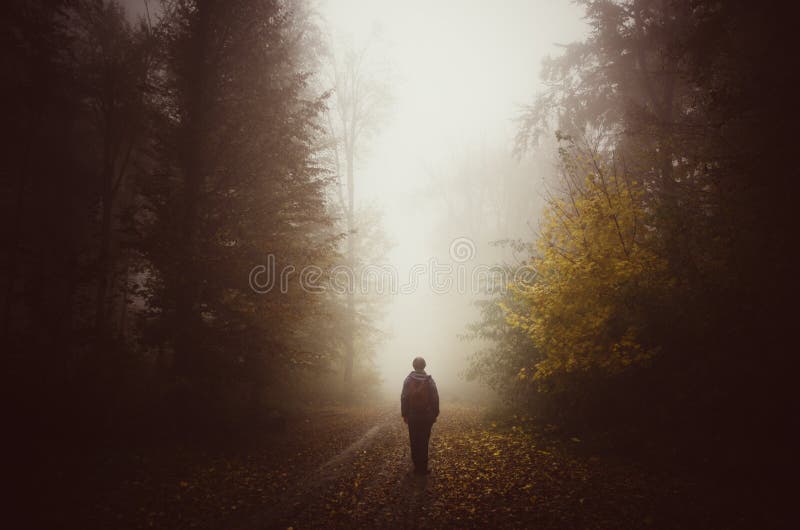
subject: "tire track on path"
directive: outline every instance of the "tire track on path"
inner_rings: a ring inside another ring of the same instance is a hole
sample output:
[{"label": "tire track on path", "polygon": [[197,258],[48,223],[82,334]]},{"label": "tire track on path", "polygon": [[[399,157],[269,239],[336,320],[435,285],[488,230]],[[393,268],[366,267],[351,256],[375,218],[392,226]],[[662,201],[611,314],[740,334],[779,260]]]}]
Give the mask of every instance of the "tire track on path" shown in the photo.
[{"label": "tire track on path", "polygon": [[373,446],[379,436],[397,417],[396,407],[383,407],[379,414],[379,420],[354,442],[312,471],[289,483],[286,492],[269,505],[262,508],[258,512],[231,524],[230,528],[252,529],[257,528],[286,528],[294,520],[301,518],[304,514],[318,516],[320,502],[331,485],[348,472],[351,462],[362,452]]}]

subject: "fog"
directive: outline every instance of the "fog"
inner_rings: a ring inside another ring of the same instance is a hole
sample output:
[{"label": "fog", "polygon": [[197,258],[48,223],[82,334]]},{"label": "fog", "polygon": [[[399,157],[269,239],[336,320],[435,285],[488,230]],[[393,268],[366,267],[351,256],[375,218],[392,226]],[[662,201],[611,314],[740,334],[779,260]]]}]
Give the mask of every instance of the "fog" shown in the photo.
[{"label": "fog", "polygon": [[[453,265],[453,280],[460,266],[469,274],[475,266],[517,259],[488,244],[500,239],[533,239],[544,183],[555,171],[555,148],[552,142],[518,160],[511,154],[521,108],[542,88],[540,69],[543,58],[560,53],[565,44],[583,39],[588,30],[578,6],[567,0],[510,0],[499,3],[486,0],[393,2],[388,0],[321,0],[311,8],[317,12],[327,45],[340,57],[350,48],[366,53],[366,74],[386,87],[386,110],[371,137],[359,143],[354,172],[356,208],[369,208],[380,213],[383,231],[392,245],[388,254],[372,265],[392,267],[401,292],[389,293],[384,315],[374,324],[385,337],[371,359],[381,379],[381,393],[393,400],[414,356],[424,356],[445,398],[486,397],[485,389],[466,381],[461,375],[476,344],[458,338],[476,317],[475,294],[468,289],[431,289],[430,264]],[[474,254],[462,263],[452,261],[449,246],[460,237],[474,244]],[[146,15],[145,1],[126,0],[126,11],[132,19]],[[416,274],[418,287],[410,288],[413,266],[425,266],[425,272]],[[330,88],[332,78],[320,75],[322,89]],[[148,4],[152,16],[160,12],[160,4]]]},{"label": "fog", "polygon": [[[0,194],[0,330],[12,493],[10,518],[36,528],[642,528],[785,528],[797,517],[785,509],[793,438],[795,341],[796,201],[796,74],[781,52],[796,47],[794,21],[769,3],[690,0],[42,0],[5,2],[0,53],[4,134]],[[419,355],[436,382],[411,368]]]},{"label": "fog", "polygon": [[[539,73],[542,58],[559,52],[559,45],[581,39],[587,30],[578,7],[567,1],[416,1],[399,3],[387,0],[331,0],[319,6],[334,43],[353,42],[356,47],[368,46],[378,74],[389,77],[391,101],[389,114],[355,165],[355,192],[358,205],[373,204],[383,212],[384,229],[394,245],[385,260],[396,269],[401,286],[407,282],[413,266],[435,259],[441,264],[463,265],[491,264],[505,257],[487,243],[498,239],[531,237],[537,225],[535,216],[543,181],[553,169],[552,150],[542,150],[519,162],[510,156],[519,108],[540,88]],[[374,357],[385,395],[394,399],[415,355],[423,355],[444,399],[476,396],[477,384],[467,384],[460,375],[476,345],[457,338],[477,315],[470,289],[431,290],[428,273],[410,293],[393,293],[380,328],[388,334]],[[475,243],[475,256],[460,264],[450,259],[450,244],[459,237]]]}]

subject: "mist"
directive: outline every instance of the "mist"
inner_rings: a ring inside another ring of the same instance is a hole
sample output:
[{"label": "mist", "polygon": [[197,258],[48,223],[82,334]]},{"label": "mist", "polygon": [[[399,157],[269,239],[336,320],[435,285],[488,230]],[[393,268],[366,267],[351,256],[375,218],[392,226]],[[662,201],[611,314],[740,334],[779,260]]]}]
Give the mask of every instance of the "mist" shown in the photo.
[{"label": "mist", "polygon": [[[395,270],[401,286],[410,284],[413,265],[423,265],[427,272],[419,277],[419,287],[408,293],[391,295],[387,313],[379,325],[389,335],[375,353],[374,362],[379,371],[385,398],[396,399],[402,379],[411,369],[411,360],[418,355],[425,357],[445,399],[483,396],[477,383],[470,384],[461,376],[475,345],[457,338],[465,333],[465,324],[478,318],[472,302],[479,294],[455,287],[431,293],[430,262],[467,268],[514,259],[489,244],[497,240],[531,238],[536,230],[536,216],[545,180],[556,170],[552,151],[544,150],[520,162],[511,152],[520,108],[541,87],[537,67],[547,55],[558,53],[559,45],[579,39],[588,31],[577,6],[571,2],[511,1],[498,6],[485,2],[410,2],[334,1],[320,4],[320,11],[335,42],[349,42],[369,50],[377,75],[384,75],[391,83],[389,115],[356,164],[356,195],[359,202],[373,205],[382,212],[383,226],[393,246],[382,263]],[[449,256],[450,244],[460,237],[474,243],[474,256],[460,265]],[[509,204],[507,200],[521,197],[523,204]]]},{"label": "mist", "polygon": [[796,46],[794,20],[771,3],[686,0],[13,0],[2,6],[0,60],[3,139],[0,146],[0,336],[10,498],[4,520],[9,528],[789,528],[796,516],[790,513],[796,366],[795,278],[797,72],[786,60]]}]

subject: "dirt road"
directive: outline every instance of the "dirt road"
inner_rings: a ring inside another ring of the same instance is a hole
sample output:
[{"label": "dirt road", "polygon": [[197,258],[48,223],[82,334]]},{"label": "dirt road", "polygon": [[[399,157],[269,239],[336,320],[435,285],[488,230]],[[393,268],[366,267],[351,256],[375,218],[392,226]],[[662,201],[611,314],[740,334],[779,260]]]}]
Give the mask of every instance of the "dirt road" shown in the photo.
[{"label": "dirt road", "polygon": [[[724,508],[710,506],[702,494],[708,488],[696,488],[684,473],[643,471],[631,462],[594,454],[581,440],[562,435],[527,418],[492,419],[479,409],[445,404],[431,435],[430,475],[422,478],[411,474],[407,429],[395,405],[318,411],[289,420],[284,427],[263,433],[248,446],[211,452],[164,446],[152,450],[111,453],[83,466],[80,472],[55,468],[53,489],[61,492],[59,505],[42,506],[41,513],[53,518],[51,522],[77,521],[82,528],[432,528],[497,527],[576,528],[719,527],[709,514]],[[728,517],[724,527],[735,526]]]},{"label": "dirt road", "polygon": [[382,410],[377,416],[376,423],[361,436],[325,463],[296,480],[271,504],[242,520],[241,528],[316,528],[320,527],[365,528],[432,528],[495,525],[506,527],[567,527],[648,526],[654,523],[654,507],[648,504],[644,476],[623,476],[598,488],[589,461],[582,462],[524,430],[526,424],[498,426],[483,418],[479,409],[451,406],[445,408],[433,430],[431,442],[431,475],[422,477],[412,474],[406,427],[393,408]]}]

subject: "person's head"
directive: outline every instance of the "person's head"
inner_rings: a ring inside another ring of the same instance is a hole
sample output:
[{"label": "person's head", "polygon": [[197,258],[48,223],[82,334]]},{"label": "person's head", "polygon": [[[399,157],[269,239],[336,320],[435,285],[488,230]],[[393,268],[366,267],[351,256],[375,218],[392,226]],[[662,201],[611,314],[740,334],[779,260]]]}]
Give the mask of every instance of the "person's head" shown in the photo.
[{"label": "person's head", "polygon": [[417,357],[413,360],[412,365],[415,370],[422,370],[426,367],[426,363],[424,359],[421,357]]}]

